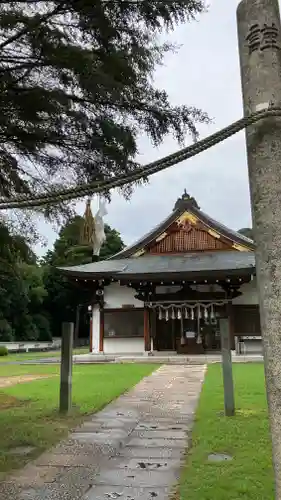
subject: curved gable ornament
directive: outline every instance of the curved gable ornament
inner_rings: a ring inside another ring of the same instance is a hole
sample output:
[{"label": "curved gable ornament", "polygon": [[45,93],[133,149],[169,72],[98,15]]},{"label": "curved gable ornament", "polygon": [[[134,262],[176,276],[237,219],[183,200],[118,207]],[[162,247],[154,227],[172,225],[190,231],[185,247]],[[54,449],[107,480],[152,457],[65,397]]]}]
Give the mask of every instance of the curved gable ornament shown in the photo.
[{"label": "curved gable ornament", "polygon": [[196,227],[195,225],[194,227],[190,221],[191,220],[186,219],[178,223],[178,227],[177,230],[180,229],[182,231],[189,232],[197,228]]}]

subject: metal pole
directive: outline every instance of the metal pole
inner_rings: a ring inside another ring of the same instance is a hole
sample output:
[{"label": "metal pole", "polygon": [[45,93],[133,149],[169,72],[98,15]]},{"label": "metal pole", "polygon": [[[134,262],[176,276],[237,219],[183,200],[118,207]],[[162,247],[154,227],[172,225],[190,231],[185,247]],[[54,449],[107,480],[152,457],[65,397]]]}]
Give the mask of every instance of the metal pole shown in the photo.
[{"label": "metal pole", "polygon": [[225,416],[235,416],[234,386],[233,382],[232,363],[229,322],[228,318],[221,318],[220,321],[221,347],[222,359],[223,383],[224,389],[224,400]]},{"label": "metal pole", "polygon": [[60,402],[59,407],[60,413],[67,414],[71,410],[72,402],[72,359],[73,343],[74,323],[63,323],[62,328],[62,335],[61,358],[60,383]]},{"label": "metal pole", "polygon": [[[253,218],[254,236],[256,243],[256,266],[259,296],[261,324],[262,331],[267,394],[272,438],[276,489],[276,500],[281,500],[281,331],[281,169],[281,117],[270,117],[248,128],[246,133],[249,176]],[[281,107],[281,27],[278,0],[243,0],[238,7],[237,15],[244,109],[245,116],[272,105]]]}]

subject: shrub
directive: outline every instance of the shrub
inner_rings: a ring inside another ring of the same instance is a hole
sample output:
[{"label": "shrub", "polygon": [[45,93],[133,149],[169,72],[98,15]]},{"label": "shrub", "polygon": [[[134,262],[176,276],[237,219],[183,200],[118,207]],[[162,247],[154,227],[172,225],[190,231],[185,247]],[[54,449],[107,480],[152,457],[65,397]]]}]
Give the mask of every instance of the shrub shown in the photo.
[{"label": "shrub", "polygon": [[8,354],[8,349],[4,346],[0,346],[0,357],[5,356],[9,355]]}]

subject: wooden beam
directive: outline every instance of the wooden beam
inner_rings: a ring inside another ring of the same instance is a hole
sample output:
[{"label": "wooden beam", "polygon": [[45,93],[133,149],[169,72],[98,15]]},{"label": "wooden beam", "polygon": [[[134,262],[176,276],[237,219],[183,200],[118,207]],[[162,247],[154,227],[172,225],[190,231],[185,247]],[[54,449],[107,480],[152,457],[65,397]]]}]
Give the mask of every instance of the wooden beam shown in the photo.
[{"label": "wooden beam", "polygon": [[151,350],[151,346],[150,327],[149,314],[149,310],[150,309],[146,308],[144,310],[144,348],[146,352],[152,351]]}]

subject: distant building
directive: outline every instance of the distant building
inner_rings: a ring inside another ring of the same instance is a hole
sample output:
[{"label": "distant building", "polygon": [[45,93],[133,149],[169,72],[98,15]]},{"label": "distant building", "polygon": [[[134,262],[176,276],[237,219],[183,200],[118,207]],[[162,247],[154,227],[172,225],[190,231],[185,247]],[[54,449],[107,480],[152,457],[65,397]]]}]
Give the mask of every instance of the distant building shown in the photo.
[{"label": "distant building", "polygon": [[250,345],[260,349],[260,325],[255,273],[255,248],[252,240],[224,226],[201,211],[195,199],[185,193],[178,199],[171,214],[155,228],[135,243],[108,260],[63,269],[64,273],[71,279],[93,290],[91,340],[91,351],[95,353],[116,354],[135,354],[153,351],[172,351],[179,353],[195,354],[220,350],[219,318],[228,316],[233,349],[245,344],[240,344],[239,340],[246,336],[250,340],[257,339]]}]

